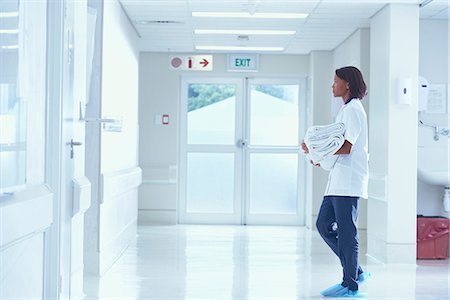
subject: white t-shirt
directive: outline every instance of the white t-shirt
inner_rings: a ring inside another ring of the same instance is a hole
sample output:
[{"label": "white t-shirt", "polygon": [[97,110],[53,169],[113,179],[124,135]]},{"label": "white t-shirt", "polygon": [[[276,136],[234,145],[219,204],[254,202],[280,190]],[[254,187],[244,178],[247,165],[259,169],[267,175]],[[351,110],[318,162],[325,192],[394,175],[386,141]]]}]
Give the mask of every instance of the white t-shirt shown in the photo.
[{"label": "white t-shirt", "polygon": [[360,100],[354,98],[349,102],[342,106],[336,117],[336,122],[341,122],[345,124],[346,130],[344,135],[346,140],[352,144],[352,148],[350,154],[346,154],[338,155],[338,158],[333,168],[330,172],[328,182],[325,193],[325,195],[344,196],[349,196],[367,198],[368,176],[368,156],[367,125],[367,117]]}]

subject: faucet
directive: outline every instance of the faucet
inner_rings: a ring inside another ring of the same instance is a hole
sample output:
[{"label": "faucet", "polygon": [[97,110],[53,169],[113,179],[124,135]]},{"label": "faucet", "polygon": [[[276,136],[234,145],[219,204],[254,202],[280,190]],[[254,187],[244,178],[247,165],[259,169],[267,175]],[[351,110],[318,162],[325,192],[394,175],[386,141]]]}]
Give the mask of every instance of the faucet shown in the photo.
[{"label": "faucet", "polygon": [[440,135],[447,136],[449,135],[450,131],[448,128],[441,128],[437,125],[432,125],[426,124],[420,120],[419,119],[419,123],[424,126],[433,128],[434,130],[434,140],[437,141],[440,139]]},{"label": "faucet", "polygon": [[435,132],[434,136],[434,140],[437,141],[439,140],[439,128],[436,124],[436,126],[434,126]]}]

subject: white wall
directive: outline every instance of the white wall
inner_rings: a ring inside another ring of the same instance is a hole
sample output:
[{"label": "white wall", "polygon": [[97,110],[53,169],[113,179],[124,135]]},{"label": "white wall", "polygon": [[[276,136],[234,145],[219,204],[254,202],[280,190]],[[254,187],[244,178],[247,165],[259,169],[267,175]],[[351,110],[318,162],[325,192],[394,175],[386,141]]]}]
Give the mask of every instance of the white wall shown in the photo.
[{"label": "white wall", "polygon": [[123,121],[123,128],[121,133],[102,131],[101,136],[101,173],[106,173],[137,166],[138,159],[137,153],[138,137],[138,70],[139,58],[137,34],[117,1],[106,1],[104,6],[103,39],[102,85],[101,113],[103,118],[114,117],[120,117]]},{"label": "white wall", "polygon": [[[448,45],[449,41],[449,25],[447,21],[443,20],[420,20],[419,27],[419,74],[427,79],[430,84],[449,84],[449,49]],[[429,216],[446,216],[443,211],[442,206],[443,187],[431,185],[418,180],[417,213]],[[447,114],[432,114],[425,112],[421,113],[420,119],[429,124],[435,124],[446,127],[450,127],[450,101],[447,104]],[[419,143],[428,143],[434,145],[442,144],[447,139],[442,136],[439,142],[434,141],[432,129],[423,127],[419,127]],[[447,97],[450,97],[450,91],[447,91]]]},{"label": "white wall", "polygon": [[[324,125],[332,122],[331,107],[332,90],[331,86],[333,81],[334,71],[332,67],[332,52],[328,51],[313,51],[310,55],[309,59],[310,63],[309,67],[310,85],[310,95],[307,106],[310,107],[311,119],[308,126],[315,125]],[[307,202],[306,221],[306,227],[316,230],[315,225],[320,206],[322,202],[328,178],[328,172],[318,167],[313,167],[309,163],[308,168],[308,176],[311,181],[311,191],[308,193],[311,198],[311,203]]]},{"label": "white wall", "polygon": [[[172,70],[169,67],[169,53],[141,53],[140,58],[139,102],[140,135],[139,162],[143,170],[143,183],[139,192],[139,222],[146,223],[162,222],[176,224],[177,187],[176,176],[178,153],[178,113],[180,81],[181,76],[269,76],[288,76],[307,77],[309,70],[309,61],[307,56],[285,55],[260,55],[259,73],[226,73],[226,54],[214,55],[214,72],[192,72]],[[166,126],[154,125],[154,115],[170,114],[170,124]]]},{"label": "white wall", "polygon": [[[336,48],[333,53],[333,69],[337,69],[346,66],[354,66],[361,70],[368,89],[368,94],[362,102],[367,115],[370,115],[369,109],[370,95],[370,36],[370,29],[366,28],[362,29],[358,29]],[[358,225],[359,229],[367,229],[367,199],[361,198],[359,202],[359,220]],[[342,105],[342,98],[334,99],[333,98],[332,111],[334,117],[338,110]]]},{"label": "white wall", "polygon": [[[100,146],[94,142],[87,145],[88,149],[87,167],[88,176],[93,183],[93,209],[96,213],[88,212],[87,239],[85,262],[88,273],[103,274],[114,262],[135,237],[137,222],[137,188],[141,180],[141,173],[138,167],[138,138],[139,134],[138,121],[138,62],[139,58],[137,34],[118,1],[106,1],[98,8],[103,9],[101,56],[96,58],[101,60],[101,85],[96,88],[101,90],[101,98],[96,97],[99,93],[91,90],[91,97],[86,116],[96,118],[114,118],[122,120],[122,128],[120,132],[108,131],[98,124],[94,124],[90,130],[88,139],[94,141],[100,138]],[[99,156],[89,156],[90,152]],[[96,165],[96,160],[100,160],[100,165]]]},{"label": "white wall", "polygon": [[419,16],[418,7],[414,5],[391,4],[386,6],[372,18],[370,35],[371,41],[370,79],[371,91],[370,115],[369,120],[370,124],[369,141],[370,164],[368,211],[367,225],[368,253],[372,256],[382,261],[400,263],[415,263],[416,239],[416,197],[417,175],[417,99],[418,91],[417,86],[412,86],[411,95],[411,104],[407,105],[398,104],[397,93],[397,79],[402,78],[411,78],[411,82],[417,82],[419,69],[418,63],[419,57],[418,40],[419,28]]},{"label": "white wall", "polygon": [[354,66],[361,70],[368,89],[368,94],[362,102],[367,114],[369,113],[370,85],[370,28],[362,28],[357,30],[333,50],[333,68],[335,69],[346,66]]}]

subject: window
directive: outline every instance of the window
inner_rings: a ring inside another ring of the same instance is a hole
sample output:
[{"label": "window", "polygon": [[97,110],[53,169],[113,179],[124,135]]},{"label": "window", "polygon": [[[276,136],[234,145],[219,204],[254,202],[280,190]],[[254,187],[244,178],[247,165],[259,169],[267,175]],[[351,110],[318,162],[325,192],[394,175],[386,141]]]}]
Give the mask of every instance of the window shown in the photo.
[{"label": "window", "polygon": [[43,183],[45,172],[45,142],[46,62],[46,22],[42,22],[46,17],[47,0],[30,1],[22,0],[0,0],[0,7],[0,161],[0,193],[13,191],[23,186]]}]

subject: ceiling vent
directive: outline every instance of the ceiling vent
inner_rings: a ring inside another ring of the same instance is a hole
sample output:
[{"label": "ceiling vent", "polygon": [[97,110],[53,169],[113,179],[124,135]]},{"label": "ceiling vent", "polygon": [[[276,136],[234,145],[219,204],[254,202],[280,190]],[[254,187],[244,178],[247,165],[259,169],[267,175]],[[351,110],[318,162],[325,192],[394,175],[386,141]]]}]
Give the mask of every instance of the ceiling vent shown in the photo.
[{"label": "ceiling vent", "polygon": [[249,35],[238,35],[237,38],[238,41],[249,41]]}]

